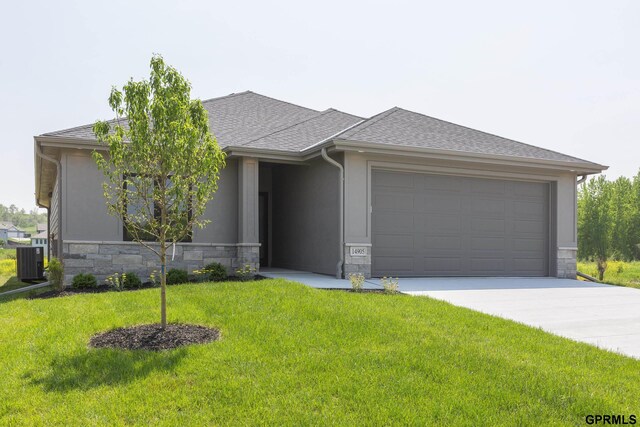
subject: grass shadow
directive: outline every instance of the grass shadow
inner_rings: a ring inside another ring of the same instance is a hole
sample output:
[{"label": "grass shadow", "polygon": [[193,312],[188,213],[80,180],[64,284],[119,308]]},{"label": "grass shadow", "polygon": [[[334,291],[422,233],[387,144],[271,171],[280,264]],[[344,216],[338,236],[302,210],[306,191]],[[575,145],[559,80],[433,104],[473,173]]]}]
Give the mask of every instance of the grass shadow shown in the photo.
[{"label": "grass shadow", "polygon": [[102,386],[118,385],[130,383],[145,378],[153,373],[164,372],[171,372],[187,354],[185,349],[155,352],[147,351],[132,351],[109,349],[87,349],[83,353],[70,356],[57,356],[51,362],[49,368],[43,371],[32,371],[24,376],[31,384],[41,387],[47,392],[77,390],[86,390]]}]

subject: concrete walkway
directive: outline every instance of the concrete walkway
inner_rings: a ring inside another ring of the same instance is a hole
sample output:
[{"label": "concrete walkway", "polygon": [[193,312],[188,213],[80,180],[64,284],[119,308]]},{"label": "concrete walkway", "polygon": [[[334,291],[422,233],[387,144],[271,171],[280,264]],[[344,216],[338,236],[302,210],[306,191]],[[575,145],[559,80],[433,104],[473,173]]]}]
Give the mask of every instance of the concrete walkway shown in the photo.
[{"label": "concrete walkway", "polygon": [[[540,328],[548,332],[640,359],[640,290],[638,289],[551,278],[406,278],[399,280],[400,291],[414,296],[427,296],[446,301],[455,305],[516,321],[531,326]],[[351,287],[348,280],[338,280],[330,276],[282,269],[267,269],[260,272],[267,277],[282,278],[302,283],[315,288],[340,288],[347,289]],[[370,279],[365,282],[365,287],[371,289],[381,289],[380,279]]]},{"label": "concrete walkway", "polygon": [[[337,279],[331,276],[320,274],[293,270],[274,268],[261,268],[259,274],[265,277],[272,278],[280,278],[298,282],[314,288],[327,289],[351,289],[350,281],[346,279]],[[382,289],[381,285],[375,282],[365,281],[364,288],[367,289]]]}]

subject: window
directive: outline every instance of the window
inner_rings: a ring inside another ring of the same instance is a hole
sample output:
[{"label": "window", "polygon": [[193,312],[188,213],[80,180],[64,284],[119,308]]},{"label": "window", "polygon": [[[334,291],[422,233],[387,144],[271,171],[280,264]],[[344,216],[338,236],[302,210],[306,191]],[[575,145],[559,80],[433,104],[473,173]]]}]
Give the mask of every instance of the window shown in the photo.
[{"label": "window", "polygon": [[[128,203],[125,199],[125,209],[129,222],[134,222],[139,224],[139,228],[144,229],[145,227],[144,221],[147,221],[150,215],[152,209],[155,221],[160,221],[160,210],[153,205]],[[126,199],[127,190],[135,192],[140,187],[147,187],[142,189],[151,197],[151,193],[159,180],[134,174],[126,175],[123,185]],[[192,214],[191,207],[176,206],[175,208],[186,213],[185,221],[190,221]],[[123,240],[128,241],[132,241],[133,237],[126,227],[123,222]],[[140,235],[145,241],[156,241],[156,237],[148,233],[141,232]],[[181,241],[186,242],[191,242],[192,236],[191,229],[188,233]],[[166,185],[171,186],[170,177]]]}]

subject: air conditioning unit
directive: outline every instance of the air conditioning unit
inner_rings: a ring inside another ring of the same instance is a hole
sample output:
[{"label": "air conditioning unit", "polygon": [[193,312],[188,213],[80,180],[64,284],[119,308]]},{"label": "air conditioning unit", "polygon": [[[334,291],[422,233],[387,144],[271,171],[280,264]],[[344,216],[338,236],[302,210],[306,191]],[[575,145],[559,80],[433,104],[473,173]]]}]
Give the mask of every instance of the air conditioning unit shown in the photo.
[{"label": "air conditioning unit", "polygon": [[17,255],[16,253],[17,265],[17,276],[20,281],[31,281],[44,279],[44,248],[40,247],[33,247],[30,246],[26,247],[16,247]]}]

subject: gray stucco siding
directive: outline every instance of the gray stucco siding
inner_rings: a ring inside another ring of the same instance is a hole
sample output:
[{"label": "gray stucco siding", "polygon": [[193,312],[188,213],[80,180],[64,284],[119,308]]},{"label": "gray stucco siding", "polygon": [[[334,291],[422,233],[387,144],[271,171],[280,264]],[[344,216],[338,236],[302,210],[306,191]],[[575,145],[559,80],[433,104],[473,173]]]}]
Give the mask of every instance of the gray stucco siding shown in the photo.
[{"label": "gray stucco siding", "polygon": [[[97,167],[88,151],[70,150],[63,153],[61,161],[63,176],[63,240],[103,241],[123,241],[123,228],[122,221],[108,213],[103,195],[104,176]],[[218,190],[208,205],[202,218],[211,221],[204,229],[196,228],[192,239],[194,243],[237,243],[237,235],[238,190],[237,183],[237,160],[229,159],[220,176]],[[52,232],[57,231],[57,209],[51,208]],[[54,194],[53,203],[56,203],[57,199]]]},{"label": "gray stucco siding", "polygon": [[307,165],[276,165],[272,170],[273,205],[272,212],[273,243],[272,266],[334,275],[339,257],[338,222],[339,215],[338,200],[338,169],[320,158],[316,158]]}]

